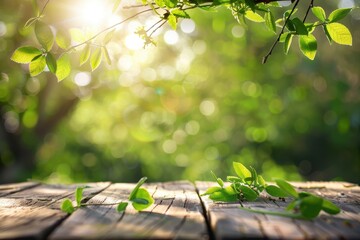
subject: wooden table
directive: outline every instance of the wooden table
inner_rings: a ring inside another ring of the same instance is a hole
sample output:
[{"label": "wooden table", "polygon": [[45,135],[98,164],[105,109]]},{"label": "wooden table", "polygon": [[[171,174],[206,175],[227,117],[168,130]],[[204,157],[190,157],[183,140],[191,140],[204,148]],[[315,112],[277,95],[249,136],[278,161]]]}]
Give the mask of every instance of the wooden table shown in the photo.
[{"label": "wooden table", "polygon": [[[113,205],[93,205],[80,208],[70,215],[63,213],[60,209],[61,202],[65,197],[73,198],[75,187],[85,185],[91,187],[85,189],[84,194],[86,203],[112,203],[126,199],[135,184],[102,182],[68,185],[56,185],[32,182],[0,185],[0,239],[265,239],[360,239],[360,189],[358,185],[342,182],[314,182],[294,183],[295,186],[325,197],[337,204],[342,210],[340,214],[333,216],[322,213],[317,219],[312,221],[300,220],[247,212],[238,208],[239,203],[214,203],[206,197],[198,197],[204,190],[214,183],[204,182],[197,182],[193,184],[186,181],[144,184],[152,194],[156,201],[154,205],[142,212],[137,212],[130,206],[125,213],[118,213]],[[287,202],[269,200],[263,196],[254,202],[243,202],[244,207],[268,209],[280,211]]]}]

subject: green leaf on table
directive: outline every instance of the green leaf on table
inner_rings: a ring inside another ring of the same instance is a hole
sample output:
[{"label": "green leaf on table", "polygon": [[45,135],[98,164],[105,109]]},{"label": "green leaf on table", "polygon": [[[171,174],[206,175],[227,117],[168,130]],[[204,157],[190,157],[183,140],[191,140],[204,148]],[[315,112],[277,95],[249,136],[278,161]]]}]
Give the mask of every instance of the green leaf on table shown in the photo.
[{"label": "green leaf on table", "polygon": [[83,193],[84,187],[77,187],[75,193],[75,199],[78,207],[81,206],[81,201],[83,197]]},{"label": "green leaf on table", "polygon": [[201,196],[208,195],[212,194],[213,193],[221,190],[222,188],[223,187],[213,186],[215,187],[210,187],[202,194],[201,195]]},{"label": "green leaf on table", "polygon": [[220,190],[213,193],[209,195],[209,198],[214,201],[232,202],[237,201],[238,199],[238,195],[231,186],[229,186],[225,188],[221,188]]},{"label": "green leaf on table", "polygon": [[340,212],[340,208],[330,201],[325,199],[323,199],[322,206],[322,210],[329,214],[330,214],[334,215],[339,213]]},{"label": "green leaf on table", "polygon": [[55,58],[49,51],[46,56],[46,63],[50,71],[51,72],[55,74],[56,72],[57,67],[57,63]]},{"label": "green leaf on table", "polygon": [[43,52],[34,47],[28,46],[22,46],[24,47],[20,47],[15,50],[11,57],[11,60],[17,63],[20,63],[25,64],[29,63],[36,57],[40,56],[42,53]]},{"label": "green leaf on table", "polygon": [[318,18],[320,21],[325,22],[326,18],[326,15],[324,9],[322,7],[316,6],[317,7],[313,7],[311,8],[312,12],[316,18]]},{"label": "green leaf on table", "polygon": [[300,209],[301,215],[308,219],[312,219],[318,216],[322,208],[323,199],[319,197],[312,195],[306,197],[301,199],[300,205]]},{"label": "green leaf on table", "polygon": [[35,34],[38,41],[46,51],[50,51],[54,43],[54,36],[50,27],[46,24],[40,21],[37,21],[35,25]]},{"label": "green leaf on table", "polygon": [[308,31],[306,27],[302,21],[298,18],[296,18],[292,19],[292,21],[293,25],[294,23],[296,34],[301,35],[308,35]]},{"label": "green leaf on table", "polygon": [[227,176],[227,181],[230,182],[238,182],[242,183],[245,181],[243,179],[235,176]]},{"label": "green leaf on table", "polygon": [[147,177],[144,177],[140,179],[130,194],[128,199],[131,201],[135,198],[138,190],[146,181],[147,179]]},{"label": "green leaf on table", "polygon": [[144,188],[139,188],[136,192],[136,193],[132,200],[132,205],[137,211],[141,211],[147,208],[153,204],[154,202],[154,200],[147,190]]},{"label": "green leaf on table", "polygon": [[251,166],[250,165],[251,178],[251,182],[255,182],[256,184],[257,180],[257,173],[255,169]]},{"label": "green leaf on table", "polygon": [[242,164],[238,162],[233,162],[233,167],[236,173],[239,177],[243,179],[250,178],[251,176],[251,172]]},{"label": "green leaf on table", "polygon": [[60,81],[61,81],[67,77],[71,72],[71,65],[70,58],[68,54],[64,53],[57,59],[57,63],[56,76],[59,82]]},{"label": "green leaf on table", "polygon": [[250,10],[249,10],[245,12],[245,17],[249,20],[255,22],[265,22],[265,20],[262,16],[257,13]]},{"label": "green leaf on table", "polygon": [[300,35],[299,38],[299,43],[300,49],[305,56],[312,60],[315,58],[317,50],[317,41],[314,35],[310,34],[308,35]]},{"label": "green leaf on table", "polygon": [[56,34],[56,36],[55,40],[57,44],[60,48],[65,49],[69,48],[71,44],[71,39],[70,34],[66,31],[58,30]]},{"label": "green leaf on table", "polygon": [[286,181],[282,179],[276,179],[275,181],[276,183],[280,188],[291,196],[295,197],[296,199],[298,196],[298,194],[294,187],[289,183]]},{"label": "green leaf on table", "polygon": [[348,28],[342,24],[338,23],[331,23],[324,26],[327,32],[333,41],[339,44],[343,45],[347,45],[352,46],[352,36]]},{"label": "green leaf on table", "polygon": [[61,205],[61,209],[62,211],[70,214],[74,212],[75,210],[75,209],[70,199],[65,199],[62,203]]},{"label": "green leaf on table", "polygon": [[267,185],[265,180],[264,179],[261,175],[258,175],[257,180],[257,181],[261,186],[266,187],[266,185]]},{"label": "green leaf on table", "polygon": [[90,45],[88,44],[86,44],[84,48],[82,50],[80,56],[80,65],[82,65],[88,61],[90,56],[91,50]]},{"label": "green leaf on table", "polygon": [[280,188],[274,185],[270,185],[265,188],[265,189],[268,194],[274,197],[289,197],[289,194]]},{"label": "green leaf on table", "polygon": [[101,62],[102,58],[102,53],[101,48],[96,48],[92,53],[90,59],[90,64],[92,71],[96,70],[99,66]]},{"label": "green leaf on table", "polygon": [[336,22],[342,19],[348,15],[352,10],[352,8],[340,8],[342,9],[337,9],[330,13],[329,18],[328,17],[329,22]]},{"label": "green leaf on table", "polygon": [[118,204],[116,209],[118,212],[122,212],[125,211],[128,205],[128,202],[122,202]]},{"label": "green leaf on table", "polygon": [[276,26],[275,19],[271,11],[267,12],[266,12],[264,17],[266,26],[267,26],[267,28],[276,34]]},{"label": "green leaf on table", "polygon": [[258,194],[252,189],[249,187],[244,185],[240,185],[239,188],[241,191],[246,200],[251,201],[253,201],[257,199],[258,198]]},{"label": "green leaf on table", "polygon": [[31,76],[33,77],[38,75],[43,72],[46,66],[46,57],[44,55],[40,55],[32,60],[29,65],[29,71]]}]

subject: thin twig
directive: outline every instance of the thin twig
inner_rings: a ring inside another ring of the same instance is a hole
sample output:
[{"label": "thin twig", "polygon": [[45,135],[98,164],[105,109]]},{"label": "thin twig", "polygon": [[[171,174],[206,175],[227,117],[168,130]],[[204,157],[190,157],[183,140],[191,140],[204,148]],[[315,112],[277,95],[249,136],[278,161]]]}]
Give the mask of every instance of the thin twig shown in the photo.
[{"label": "thin twig", "polygon": [[311,8],[313,8],[314,4],[314,0],[311,0],[310,4],[309,5],[303,20],[303,23],[305,23],[307,17]]},{"label": "thin twig", "polygon": [[291,11],[286,19],[284,24],[282,28],[280,33],[279,33],[278,37],[274,43],[273,44],[268,53],[263,59],[262,63],[265,64],[268,58],[272,53],[272,52],[277,44],[280,40],[281,36],[283,33],[285,29],[286,25],[294,11],[298,4],[300,0],[296,0],[294,5]]},{"label": "thin twig", "polygon": [[[102,30],[85,41],[70,47],[71,48],[66,49],[65,52],[68,52],[76,48],[85,44],[86,44],[94,39],[105,32],[106,32],[134,18],[142,14],[154,10],[152,9],[146,9],[131,16],[113,25]],[[156,9],[158,9],[157,7]]]},{"label": "thin twig", "polygon": [[168,20],[163,20],[165,21],[163,22],[152,31],[149,35],[150,38],[158,29],[160,29],[167,21]]},{"label": "thin twig", "polygon": [[38,16],[41,16],[44,12],[47,6],[50,1],[51,0],[47,0],[44,5]]}]

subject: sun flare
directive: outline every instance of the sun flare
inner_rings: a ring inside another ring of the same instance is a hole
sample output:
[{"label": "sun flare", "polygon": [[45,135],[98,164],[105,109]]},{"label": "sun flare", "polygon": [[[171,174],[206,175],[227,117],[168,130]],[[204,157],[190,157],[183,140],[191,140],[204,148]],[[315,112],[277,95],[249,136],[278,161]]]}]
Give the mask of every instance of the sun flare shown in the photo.
[{"label": "sun flare", "polygon": [[98,28],[107,24],[111,18],[111,6],[110,6],[108,1],[100,0],[88,0],[84,1],[78,1],[78,6],[80,7],[75,8],[76,10],[77,18],[80,25],[88,27],[93,28]]}]

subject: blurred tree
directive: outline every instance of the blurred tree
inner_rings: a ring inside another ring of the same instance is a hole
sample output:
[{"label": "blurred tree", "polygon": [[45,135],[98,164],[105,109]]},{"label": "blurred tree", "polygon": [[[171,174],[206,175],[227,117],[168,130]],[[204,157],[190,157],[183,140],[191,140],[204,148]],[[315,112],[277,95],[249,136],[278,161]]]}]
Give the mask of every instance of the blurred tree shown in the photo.
[{"label": "blurred tree", "polygon": [[[255,29],[244,35],[245,28],[234,21],[230,13],[221,9],[216,13],[193,12],[192,18],[179,21],[178,31],[162,28],[164,39],[159,39],[158,47],[141,50],[142,44],[125,28],[120,30],[109,47],[113,64],[109,66],[102,65],[91,74],[91,65],[75,66],[67,80],[58,85],[54,76],[48,72],[31,78],[26,68],[10,62],[9,58],[18,46],[29,44],[35,40],[30,28],[22,29],[23,24],[30,16],[31,1],[4,1],[0,13],[1,80],[0,84],[1,124],[0,132],[1,182],[14,181],[34,177],[56,181],[99,181],[108,179],[115,181],[134,181],[144,174],[152,180],[195,179],[208,179],[209,170],[215,170],[222,176],[227,174],[233,160],[241,161],[263,171],[266,178],[277,177],[286,177],[293,180],[300,179],[301,175],[309,179],[340,179],[359,182],[359,98],[358,41],[349,49],[319,45],[318,59],[310,63],[298,57],[299,53],[290,53],[285,57],[280,53],[273,53],[272,58],[265,66],[259,65],[260,57],[266,54],[267,47],[274,35],[261,29]],[[69,18],[55,13],[65,9],[65,3],[49,6],[48,22],[57,23]],[[359,18],[355,10],[346,23],[358,40],[359,32],[356,28]],[[139,25],[137,21],[130,21],[129,26]],[[81,56],[75,54],[72,61],[77,61]]]}]

